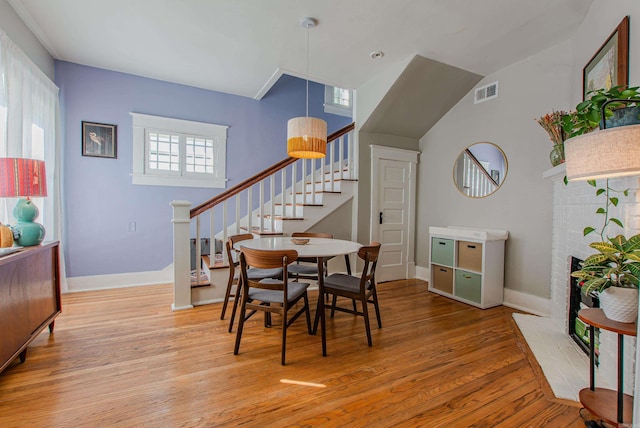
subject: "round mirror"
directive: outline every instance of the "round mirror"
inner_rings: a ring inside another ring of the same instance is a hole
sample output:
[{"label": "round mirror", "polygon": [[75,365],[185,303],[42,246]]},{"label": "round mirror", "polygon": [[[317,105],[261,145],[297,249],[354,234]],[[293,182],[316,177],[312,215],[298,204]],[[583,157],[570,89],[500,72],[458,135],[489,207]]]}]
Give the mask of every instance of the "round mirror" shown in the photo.
[{"label": "round mirror", "polygon": [[502,150],[496,145],[492,143],[476,143],[464,149],[458,157],[454,165],[453,172],[454,181],[459,191],[468,197],[477,198],[485,197],[495,192],[503,183],[507,173],[507,161],[506,156]]}]

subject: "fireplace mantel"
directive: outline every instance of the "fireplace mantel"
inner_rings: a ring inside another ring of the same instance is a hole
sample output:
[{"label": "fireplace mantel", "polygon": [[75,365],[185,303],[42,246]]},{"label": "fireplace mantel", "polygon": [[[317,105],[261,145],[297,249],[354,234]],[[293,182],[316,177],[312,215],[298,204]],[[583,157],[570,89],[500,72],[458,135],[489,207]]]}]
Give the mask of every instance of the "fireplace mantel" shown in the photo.
[{"label": "fireplace mantel", "polygon": [[552,168],[545,171],[544,171],[542,175],[543,179],[556,179],[562,177],[566,174],[566,167],[564,163],[562,163]]}]

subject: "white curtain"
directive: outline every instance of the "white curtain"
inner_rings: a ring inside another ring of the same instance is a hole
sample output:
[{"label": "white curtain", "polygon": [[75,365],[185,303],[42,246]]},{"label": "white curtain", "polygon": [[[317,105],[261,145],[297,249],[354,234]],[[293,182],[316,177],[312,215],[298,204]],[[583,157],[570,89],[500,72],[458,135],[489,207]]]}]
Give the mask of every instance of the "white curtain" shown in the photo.
[{"label": "white curtain", "polygon": [[[62,234],[60,175],[60,152],[57,114],[59,110],[58,88],[1,29],[0,31],[0,157],[18,157],[39,159],[45,161],[47,184],[47,198],[33,198],[40,211],[38,221],[44,225],[46,232],[45,241],[61,240]],[[0,198],[0,223],[11,224],[15,222],[11,213],[17,201],[15,198]]]}]

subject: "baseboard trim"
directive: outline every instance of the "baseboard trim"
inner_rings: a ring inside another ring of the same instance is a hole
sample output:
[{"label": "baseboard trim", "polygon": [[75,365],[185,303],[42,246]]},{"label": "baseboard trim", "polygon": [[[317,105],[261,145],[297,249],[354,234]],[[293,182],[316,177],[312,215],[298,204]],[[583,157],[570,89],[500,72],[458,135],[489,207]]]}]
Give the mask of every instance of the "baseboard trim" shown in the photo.
[{"label": "baseboard trim", "polygon": [[415,278],[428,282],[430,279],[430,269],[428,268],[423,267],[419,266],[415,266]]},{"label": "baseboard trim", "polygon": [[544,317],[550,317],[551,300],[537,296],[522,292],[505,288],[504,291],[504,298],[503,305],[508,307]]},{"label": "baseboard trim", "polygon": [[139,286],[173,283],[174,279],[172,266],[159,271],[152,271],[102,275],[74,277],[67,278],[67,289],[65,292],[69,293],[96,290],[112,289]]}]

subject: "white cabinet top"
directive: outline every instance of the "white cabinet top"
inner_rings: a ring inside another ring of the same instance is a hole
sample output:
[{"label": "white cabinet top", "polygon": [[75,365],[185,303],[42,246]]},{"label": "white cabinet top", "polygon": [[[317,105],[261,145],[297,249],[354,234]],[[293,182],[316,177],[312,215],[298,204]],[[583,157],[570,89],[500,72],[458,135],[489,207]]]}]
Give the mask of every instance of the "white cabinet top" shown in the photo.
[{"label": "white cabinet top", "polygon": [[488,229],[484,229],[456,226],[448,226],[446,227],[429,227],[429,233],[433,235],[437,235],[441,237],[448,237],[454,239],[466,239],[484,241],[507,240],[509,232],[505,230]]}]

